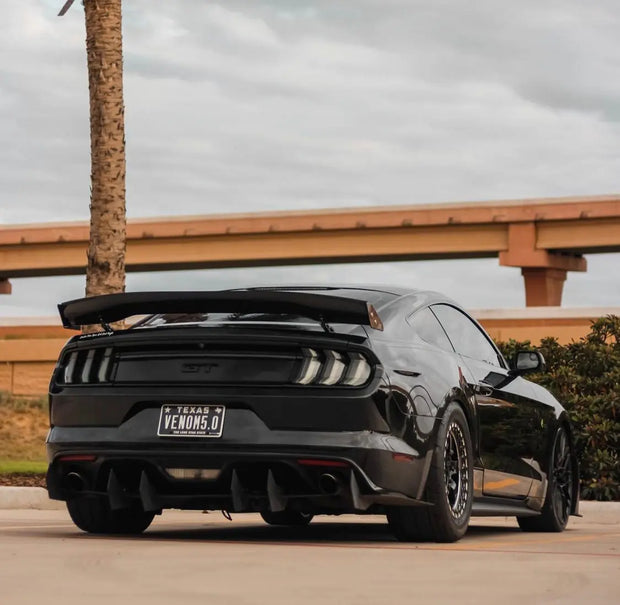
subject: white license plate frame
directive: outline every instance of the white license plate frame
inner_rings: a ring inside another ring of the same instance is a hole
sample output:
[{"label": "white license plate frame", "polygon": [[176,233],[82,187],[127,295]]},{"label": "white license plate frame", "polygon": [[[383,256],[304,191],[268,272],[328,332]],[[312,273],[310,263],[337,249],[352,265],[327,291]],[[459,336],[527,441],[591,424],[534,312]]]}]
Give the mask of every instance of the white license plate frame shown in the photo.
[{"label": "white license plate frame", "polygon": [[169,404],[161,404],[157,430],[158,437],[197,438],[220,438],[222,435],[226,410],[225,406],[217,404]]}]

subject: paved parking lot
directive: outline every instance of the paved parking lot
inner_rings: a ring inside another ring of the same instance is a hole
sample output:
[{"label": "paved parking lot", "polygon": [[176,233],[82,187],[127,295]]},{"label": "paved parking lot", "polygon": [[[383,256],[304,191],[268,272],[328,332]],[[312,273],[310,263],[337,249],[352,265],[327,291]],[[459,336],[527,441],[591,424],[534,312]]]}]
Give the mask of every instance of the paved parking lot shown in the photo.
[{"label": "paved parking lot", "polygon": [[561,534],[527,534],[520,531],[513,519],[475,519],[466,537],[454,545],[396,543],[381,517],[319,517],[308,528],[278,528],[266,526],[257,515],[234,515],[232,523],[218,513],[166,511],[141,538],[91,537],[74,528],[64,511],[0,510],[0,601],[5,605],[41,603],[132,603],[199,603],[213,605],[268,603],[384,604],[410,602],[523,604],[552,603],[613,605],[620,602],[620,506],[589,504],[582,519],[572,519],[567,531]]}]

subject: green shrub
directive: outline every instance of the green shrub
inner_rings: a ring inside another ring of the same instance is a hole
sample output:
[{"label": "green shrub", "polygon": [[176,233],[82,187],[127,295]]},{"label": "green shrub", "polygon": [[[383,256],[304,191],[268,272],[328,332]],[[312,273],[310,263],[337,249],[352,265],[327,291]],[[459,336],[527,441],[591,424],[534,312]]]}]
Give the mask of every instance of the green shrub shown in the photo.
[{"label": "green shrub", "polygon": [[[582,498],[597,500],[620,500],[620,492],[620,318],[616,316],[609,316],[594,321],[589,334],[578,341],[562,346],[553,338],[544,338],[538,348],[543,354],[547,364],[547,372],[528,377],[551,391],[567,410],[575,430],[575,443],[580,464]],[[507,358],[511,358],[516,350],[531,348],[530,341],[521,342],[511,341],[497,344]]]}]

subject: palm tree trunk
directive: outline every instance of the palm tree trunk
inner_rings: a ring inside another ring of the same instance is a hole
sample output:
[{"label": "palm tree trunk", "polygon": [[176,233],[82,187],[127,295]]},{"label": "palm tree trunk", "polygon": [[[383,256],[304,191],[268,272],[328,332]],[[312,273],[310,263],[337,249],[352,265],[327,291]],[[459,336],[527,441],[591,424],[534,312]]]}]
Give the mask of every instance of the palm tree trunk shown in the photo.
[{"label": "palm tree trunk", "polygon": [[125,154],[121,12],[121,0],[84,0],[90,104],[91,163],[90,238],[86,284],[86,296],[120,292],[125,290],[126,217],[125,208]]}]

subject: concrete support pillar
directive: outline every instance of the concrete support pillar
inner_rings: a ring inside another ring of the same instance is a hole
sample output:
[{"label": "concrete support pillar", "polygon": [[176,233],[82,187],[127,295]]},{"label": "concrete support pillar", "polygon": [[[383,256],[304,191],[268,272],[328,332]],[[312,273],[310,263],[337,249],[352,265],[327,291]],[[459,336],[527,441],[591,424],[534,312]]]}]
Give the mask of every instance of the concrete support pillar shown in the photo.
[{"label": "concrete support pillar", "polygon": [[499,253],[500,265],[506,266],[521,267],[525,283],[526,301],[526,306],[561,306],[563,286],[567,276],[567,271],[584,271],[588,268],[586,261],[581,255],[563,253],[559,251],[550,251],[537,247],[537,234],[535,222],[522,222],[509,224],[507,249]]},{"label": "concrete support pillar", "polygon": [[561,306],[563,286],[567,276],[567,270],[548,268],[522,268],[522,273],[525,284],[526,306]]},{"label": "concrete support pillar", "polygon": [[0,278],[0,294],[11,294],[12,290],[12,286],[10,282],[7,278]]}]

